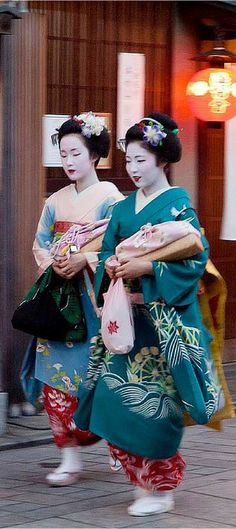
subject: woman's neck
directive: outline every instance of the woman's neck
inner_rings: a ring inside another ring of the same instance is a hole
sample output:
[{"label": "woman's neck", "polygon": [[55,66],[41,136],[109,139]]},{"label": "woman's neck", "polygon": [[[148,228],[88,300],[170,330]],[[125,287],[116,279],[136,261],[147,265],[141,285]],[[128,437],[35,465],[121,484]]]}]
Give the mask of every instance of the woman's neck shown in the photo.
[{"label": "woman's neck", "polygon": [[168,181],[165,173],[163,169],[162,169],[157,179],[151,184],[147,187],[143,187],[142,189],[143,193],[145,196],[149,196],[154,193],[170,187],[170,185]]},{"label": "woman's neck", "polygon": [[75,186],[77,193],[79,193],[83,191],[90,186],[99,182],[95,168],[94,169],[91,173],[81,180],[79,179],[75,182]]}]

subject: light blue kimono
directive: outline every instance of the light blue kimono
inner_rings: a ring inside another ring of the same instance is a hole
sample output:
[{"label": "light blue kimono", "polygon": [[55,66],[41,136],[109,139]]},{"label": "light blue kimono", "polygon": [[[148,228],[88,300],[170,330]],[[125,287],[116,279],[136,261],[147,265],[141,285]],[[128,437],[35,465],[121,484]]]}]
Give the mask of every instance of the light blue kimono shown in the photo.
[{"label": "light blue kimono", "polygon": [[[97,334],[99,326],[99,321],[95,312],[92,300],[93,292],[89,275],[86,271],[84,275],[79,274],[78,285],[87,328],[87,334],[84,342],[61,342],[37,338],[35,377],[44,383],[63,392],[80,397],[83,390],[83,383],[85,379],[89,355],[90,338]],[[76,191],[75,185],[71,184],[59,190],[47,199],[38,225],[33,248],[34,254],[41,271],[51,264],[50,246],[56,235],[56,226],[63,223],[94,222],[111,216],[112,208],[117,201],[123,200],[123,196],[118,190],[115,185],[109,182],[99,182],[90,186],[80,193]],[[97,255],[94,251],[85,254],[88,262],[95,271],[97,261]]]}]

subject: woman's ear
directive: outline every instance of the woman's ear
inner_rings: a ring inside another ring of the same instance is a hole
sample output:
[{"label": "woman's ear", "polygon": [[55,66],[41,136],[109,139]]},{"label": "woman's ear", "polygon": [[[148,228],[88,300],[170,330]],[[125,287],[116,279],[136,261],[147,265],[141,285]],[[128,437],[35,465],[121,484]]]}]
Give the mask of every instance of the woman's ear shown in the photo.
[{"label": "woman's ear", "polygon": [[90,157],[91,161],[94,163],[99,160],[99,156],[97,154],[93,153],[92,153]]},{"label": "woman's ear", "polygon": [[167,161],[159,160],[158,166],[161,168],[163,168],[163,169],[167,166],[168,162]]}]

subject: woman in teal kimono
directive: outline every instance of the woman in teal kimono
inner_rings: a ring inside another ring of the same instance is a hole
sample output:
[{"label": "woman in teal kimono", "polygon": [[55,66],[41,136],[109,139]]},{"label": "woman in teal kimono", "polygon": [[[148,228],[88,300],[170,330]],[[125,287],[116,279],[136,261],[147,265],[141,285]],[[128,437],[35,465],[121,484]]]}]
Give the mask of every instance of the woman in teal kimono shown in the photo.
[{"label": "woman in teal kimono", "polygon": [[80,341],[53,341],[38,337],[36,348],[35,377],[43,383],[43,393],[44,405],[48,415],[55,443],[61,450],[61,465],[46,476],[48,484],[55,486],[63,486],[73,484],[78,480],[81,467],[80,446],[96,442],[99,438],[89,432],[81,432],[74,424],[73,415],[77,408],[82,391],[88,363],[90,339],[98,331],[99,321],[93,304],[93,291],[91,281],[98,261],[97,252],[75,253],[54,260],[50,250],[55,242],[75,223],[92,223],[110,217],[113,205],[124,198],[113,183],[99,181],[96,170],[100,157],[107,157],[109,150],[109,134],[101,119],[90,112],[70,119],[63,123],[59,130],[58,137],[60,152],[63,168],[70,181],[68,185],[54,193],[46,200],[37,229],[33,249],[40,274],[51,265],[55,273],[66,279],[76,278],[86,325],[86,337]]},{"label": "woman in teal kimono", "polygon": [[[143,119],[128,130],[125,138],[126,158],[126,169],[137,190],[115,206],[104,239],[95,281],[98,303],[102,304],[102,294],[107,287],[109,278],[122,277],[132,293],[138,292],[142,294],[141,303],[134,302],[133,308],[135,331],[135,342],[130,354],[113,354],[104,348],[100,335],[92,343],[87,379],[87,388],[74,422],[81,428],[88,429],[107,440],[113,457],[118,459],[129,479],[136,487],[136,501],[127,509],[130,515],[142,516],[172,510],[174,504],[172,491],[182,480],[185,464],[178,450],[184,430],[184,412],[188,412],[197,423],[205,424],[218,408],[222,399],[222,392],[215,371],[209,347],[210,337],[202,323],[197,296],[199,280],[203,274],[208,256],[208,242],[202,235],[204,251],[187,260],[172,262],[152,262],[134,258],[125,261],[115,268],[109,265],[119,242],[131,236],[147,223],[157,224],[168,221],[187,221],[200,231],[199,222],[187,191],[179,187],[170,187],[165,172],[166,163],[178,162],[181,157],[181,146],[176,122],[164,114],[154,113]],[[90,411],[88,415],[88,403],[90,399]]]}]

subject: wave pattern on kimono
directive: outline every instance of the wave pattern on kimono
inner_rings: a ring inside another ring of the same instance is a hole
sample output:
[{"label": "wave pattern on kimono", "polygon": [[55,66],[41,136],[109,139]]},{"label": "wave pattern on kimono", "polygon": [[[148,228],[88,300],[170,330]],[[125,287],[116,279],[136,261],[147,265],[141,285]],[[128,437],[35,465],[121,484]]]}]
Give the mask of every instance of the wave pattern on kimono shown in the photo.
[{"label": "wave pattern on kimono", "polygon": [[[202,235],[204,251],[184,261],[166,263],[157,261],[153,262],[153,276],[142,276],[141,288],[144,298],[144,305],[134,305],[135,340],[134,347],[128,355],[115,355],[103,349],[100,336],[92,346],[87,379],[87,386],[80,403],[80,412],[74,419],[79,428],[89,429],[104,438],[112,444],[131,453],[154,459],[168,458],[176,454],[182,438],[184,425],[183,416],[186,409],[200,422],[206,422],[221,400],[221,389],[212,365],[212,360],[209,345],[210,338],[202,322],[197,296],[198,282],[204,271],[208,256],[208,242]],[[136,191],[130,195],[115,208],[104,238],[100,262],[97,268],[95,286],[98,300],[103,287],[105,259],[114,254],[115,248],[120,241],[132,235],[148,222],[155,224],[172,220],[186,220],[200,231],[200,226],[187,192],[180,188],[170,188],[147,204],[140,212],[135,212]],[[200,398],[200,408],[198,408],[198,398]]]}]

